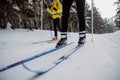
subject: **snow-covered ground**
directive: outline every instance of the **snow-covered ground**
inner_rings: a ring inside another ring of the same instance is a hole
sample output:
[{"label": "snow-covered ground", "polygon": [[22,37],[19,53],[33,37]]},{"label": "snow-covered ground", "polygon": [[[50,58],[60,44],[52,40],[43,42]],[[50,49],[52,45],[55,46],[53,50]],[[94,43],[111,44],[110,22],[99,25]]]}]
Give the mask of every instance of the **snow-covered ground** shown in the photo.
[{"label": "snow-covered ground", "polygon": [[[105,34],[94,34],[94,42],[91,42],[91,34],[87,34],[87,37],[85,45],[78,50],[72,55],[53,69],[46,73],[42,75],[38,75],[34,73],[30,72],[25,69],[20,65],[2,72],[0,72],[0,80],[120,80],[120,31],[117,31],[117,32]],[[36,42],[52,39],[53,32],[49,31],[41,31],[39,30],[29,31],[21,29],[16,29],[18,30],[0,30],[0,68],[11,64],[27,58],[43,52],[53,48],[54,46],[55,48],[56,43],[41,43],[33,44]],[[41,69],[49,64],[53,62],[61,56],[68,52],[69,51],[74,47],[77,45],[78,38],[78,34],[76,33],[69,33],[68,38],[68,43],[71,42],[75,42],[75,43],[71,45],[47,55],[43,57],[38,58],[26,63],[30,68],[35,69]]]}]

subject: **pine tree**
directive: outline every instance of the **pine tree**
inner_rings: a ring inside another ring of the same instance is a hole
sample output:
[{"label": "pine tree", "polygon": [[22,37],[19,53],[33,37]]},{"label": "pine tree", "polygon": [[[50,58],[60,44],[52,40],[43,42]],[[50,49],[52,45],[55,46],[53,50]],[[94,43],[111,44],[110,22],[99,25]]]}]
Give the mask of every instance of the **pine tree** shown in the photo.
[{"label": "pine tree", "polygon": [[12,12],[16,12],[15,11],[12,6],[11,1],[12,0],[0,0],[0,26],[1,28],[5,28],[6,27],[6,23],[9,21],[10,23],[11,18],[14,18],[11,16],[15,16],[16,14]]},{"label": "pine tree", "polygon": [[115,21],[118,28],[120,29],[120,0],[119,0],[114,3],[118,6],[117,7],[116,20]]}]

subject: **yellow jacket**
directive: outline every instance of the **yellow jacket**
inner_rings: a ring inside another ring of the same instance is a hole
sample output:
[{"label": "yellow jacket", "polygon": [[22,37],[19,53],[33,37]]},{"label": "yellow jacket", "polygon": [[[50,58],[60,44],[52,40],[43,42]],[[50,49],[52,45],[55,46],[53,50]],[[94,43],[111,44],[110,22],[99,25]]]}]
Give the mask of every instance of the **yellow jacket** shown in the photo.
[{"label": "yellow jacket", "polygon": [[54,19],[58,18],[62,18],[61,17],[60,13],[62,12],[62,7],[61,3],[57,0],[55,1],[57,2],[53,2],[52,6],[49,8],[47,8],[47,12],[51,14],[52,14],[52,18]]}]

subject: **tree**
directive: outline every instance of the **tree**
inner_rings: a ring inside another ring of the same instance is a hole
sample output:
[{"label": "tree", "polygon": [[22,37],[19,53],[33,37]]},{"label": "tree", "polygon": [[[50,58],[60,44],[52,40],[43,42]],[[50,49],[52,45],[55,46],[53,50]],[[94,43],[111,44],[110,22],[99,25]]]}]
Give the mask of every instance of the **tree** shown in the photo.
[{"label": "tree", "polygon": [[29,0],[1,0],[0,5],[0,22],[1,28],[5,28],[5,26],[8,21],[12,23],[10,24],[12,24],[14,28],[19,28],[19,25],[17,24],[21,23],[20,20],[21,20],[23,24],[23,28],[30,28],[31,29],[30,25],[32,18],[34,18],[36,13],[35,12],[32,6],[29,2]]},{"label": "tree", "polygon": [[118,28],[120,29],[120,0],[116,1],[115,3],[117,6],[117,10],[116,17],[115,21]]},{"label": "tree", "polygon": [[16,19],[13,17],[18,15],[16,15],[16,11],[17,10],[13,9],[12,2],[11,0],[1,0],[0,3],[0,26],[1,28],[5,28],[6,26],[6,24],[9,20],[10,24],[11,22],[13,26],[15,26],[13,24],[15,22],[10,20],[12,19]]}]

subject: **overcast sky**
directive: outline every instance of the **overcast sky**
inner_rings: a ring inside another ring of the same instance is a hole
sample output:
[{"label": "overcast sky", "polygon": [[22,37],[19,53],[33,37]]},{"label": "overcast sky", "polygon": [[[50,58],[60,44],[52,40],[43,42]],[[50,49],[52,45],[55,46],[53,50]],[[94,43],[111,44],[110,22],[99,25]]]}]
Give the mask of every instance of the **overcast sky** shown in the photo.
[{"label": "overcast sky", "polygon": [[[114,4],[115,1],[118,1],[116,0],[94,0],[94,3],[97,8],[99,8],[99,10],[98,10],[103,18],[106,18],[104,17],[109,18],[110,18],[114,16],[116,13],[116,6]],[[90,5],[91,5],[91,0],[86,0]]]}]

